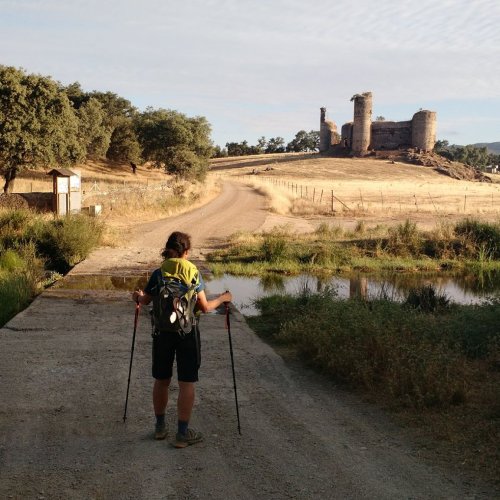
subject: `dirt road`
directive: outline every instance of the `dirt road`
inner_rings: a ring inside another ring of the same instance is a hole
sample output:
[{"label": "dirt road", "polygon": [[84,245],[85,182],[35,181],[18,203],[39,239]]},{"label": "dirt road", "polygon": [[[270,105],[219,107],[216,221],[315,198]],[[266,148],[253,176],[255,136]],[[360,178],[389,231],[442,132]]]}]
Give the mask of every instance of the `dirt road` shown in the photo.
[{"label": "dirt road", "polygon": [[[132,334],[134,307],[125,291],[48,290],[0,331],[0,498],[39,499],[311,499],[494,498],[494,492],[486,486],[463,481],[456,472],[446,471],[424,462],[417,448],[381,413],[304,368],[288,364],[248,328],[237,310],[232,317],[232,330],[241,419],[242,437],[237,434],[232,375],[224,317],[213,313],[202,318],[203,358],[197,401],[192,424],[206,434],[206,442],[183,450],[175,450],[170,443],[152,440],[153,421],[150,399],[150,333],[147,311],[141,311],[131,384],[127,424],[122,419]],[[246,188],[228,185],[218,199],[198,211],[167,220],[145,224],[130,233],[123,248],[98,250],[71,273],[113,272],[118,275],[153,264],[168,232],[178,228],[190,230],[200,251],[215,246],[236,229],[257,229],[267,222],[263,199]],[[167,416],[172,438],[175,431],[175,413],[172,405]]]}]

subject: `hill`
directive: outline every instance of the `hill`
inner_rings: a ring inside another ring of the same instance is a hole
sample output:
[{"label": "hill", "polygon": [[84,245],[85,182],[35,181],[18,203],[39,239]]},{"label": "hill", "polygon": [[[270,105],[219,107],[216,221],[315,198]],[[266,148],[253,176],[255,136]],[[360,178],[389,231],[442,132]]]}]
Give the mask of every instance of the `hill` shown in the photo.
[{"label": "hill", "polygon": [[473,146],[480,147],[486,147],[489,153],[494,154],[500,154],[500,140],[499,142],[485,143],[479,143],[473,144]]},{"label": "hill", "polygon": [[343,217],[383,220],[402,220],[409,218],[430,221],[444,216],[448,218],[479,217],[487,219],[498,219],[498,197],[500,186],[495,182],[479,182],[459,169],[463,165],[441,159],[442,163],[437,164],[438,156],[428,155],[413,159],[406,157],[404,162],[396,156],[389,158],[344,158],[330,157],[317,154],[283,154],[217,159],[212,161],[210,170],[218,177],[238,180],[252,185],[269,196],[272,211],[280,215]]}]

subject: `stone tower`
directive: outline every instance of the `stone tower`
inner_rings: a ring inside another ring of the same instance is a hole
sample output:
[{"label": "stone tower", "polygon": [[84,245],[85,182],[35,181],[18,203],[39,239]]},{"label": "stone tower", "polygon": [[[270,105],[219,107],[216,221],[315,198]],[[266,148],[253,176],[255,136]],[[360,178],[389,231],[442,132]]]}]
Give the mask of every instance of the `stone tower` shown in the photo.
[{"label": "stone tower", "polygon": [[326,120],[326,108],[322,107],[320,110],[320,137],[319,152],[327,152],[330,148],[330,147],[338,142],[337,125],[332,121]]},{"label": "stone tower", "polygon": [[362,94],[357,94],[352,97],[350,101],[354,101],[354,118],[352,134],[352,146],[351,144],[352,153],[356,156],[362,156],[367,154],[371,139],[371,128],[372,106],[372,92],[366,92]]},{"label": "stone tower", "polygon": [[415,113],[412,119],[412,147],[425,151],[432,151],[436,141],[436,112],[426,110],[422,110],[416,113]]}]

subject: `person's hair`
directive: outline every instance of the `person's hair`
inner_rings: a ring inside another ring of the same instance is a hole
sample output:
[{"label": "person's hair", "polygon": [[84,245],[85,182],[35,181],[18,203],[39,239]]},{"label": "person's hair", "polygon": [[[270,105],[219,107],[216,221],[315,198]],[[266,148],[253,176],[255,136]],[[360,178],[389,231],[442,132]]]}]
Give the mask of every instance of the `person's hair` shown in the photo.
[{"label": "person's hair", "polygon": [[181,232],[175,231],[169,237],[161,254],[163,258],[167,259],[170,258],[178,258],[182,256],[185,252],[191,248],[191,239],[189,235]]}]

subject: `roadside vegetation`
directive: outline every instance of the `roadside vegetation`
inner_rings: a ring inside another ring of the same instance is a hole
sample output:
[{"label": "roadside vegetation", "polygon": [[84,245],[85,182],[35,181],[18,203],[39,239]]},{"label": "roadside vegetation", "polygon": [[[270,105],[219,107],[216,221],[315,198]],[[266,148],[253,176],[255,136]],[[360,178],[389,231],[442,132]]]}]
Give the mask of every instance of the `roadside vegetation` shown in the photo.
[{"label": "roadside vegetation", "polygon": [[453,225],[444,223],[431,231],[420,231],[414,223],[408,220],[393,227],[376,226],[370,228],[360,220],[353,232],[347,232],[339,226],[323,223],[312,233],[298,234],[285,226],[258,234],[237,234],[232,237],[227,247],[208,256],[213,272],[217,274],[225,272],[237,275],[257,275],[268,272],[275,272],[289,274],[308,273],[320,275],[356,271],[372,272],[379,271],[455,271],[459,270],[488,271],[500,269],[500,224],[480,222],[472,219],[466,219]]},{"label": "roadside vegetation", "polygon": [[398,412],[408,425],[425,427],[453,453],[477,470],[486,469],[494,476],[499,463],[497,443],[500,412],[499,373],[498,366],[500,357],[499,300],[480,305],[456,305],[428,286],[411,291],[403,304],[382,299],[370,300],[339,300],[332,289],[317,294],[305,290],[296,297],[278,295],[259,299],[256,304],[262,315],[248,318],[251,327],[274,345],[287,347],[286,352],[339,382],[364,393],[370,398]]},{"label": "roadside vegetation", "polygon": [[103,231],[103,226],[97,219],[79,215],[73,215],[62,218],[47,217],[27,210],[13,210],[1,209],[0,214],[0,304],[0,326],[28,305],[38,292],[60,275],[65,273],[77,263],[84,259],[95,246],[99,244]]},{"label": "roadside vegetation", "polygon": [[[500,345],[500,296],[478,305],[457,305],[431,285],[401,288],[399,295],[392,301],[382,289],[378,298],[339,299],[334,289],[326,287],[320,292],[312,292],[305,284],[303,290],[294,296],[284,294],[268,296],[257,300],[255,304],[261,314],[246,318],[251,327],[287,357],[299,360],[340,384],[362,393],[372,401],[391,409],[407,425],[415,428],[431,447],[437,447],[457,460],[493,480],[500,463],[497,444],[500,413],[499,373]],[[441,223],[432,230],[424,231],[408,220],[391,227],[379,225],[372,227],[360,220],[351,232],[337,225],[322,223],[313,233],[298,234],[285,226],[258,234],[239,233],[233,236],[226,248],[209,255],[210,266],[214,273],[271,277],[283,274],[313,274],[317,276],[356,272],[398,271],[409,279],[420,271],[449,272],[461,271],[484,278],[500,270],[500,225],[468,218],[454,223]]]}]

